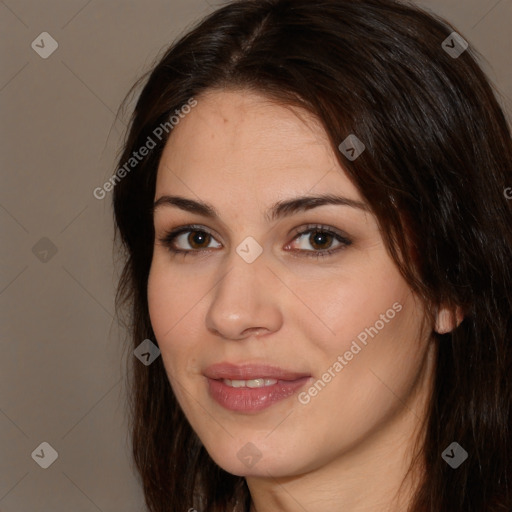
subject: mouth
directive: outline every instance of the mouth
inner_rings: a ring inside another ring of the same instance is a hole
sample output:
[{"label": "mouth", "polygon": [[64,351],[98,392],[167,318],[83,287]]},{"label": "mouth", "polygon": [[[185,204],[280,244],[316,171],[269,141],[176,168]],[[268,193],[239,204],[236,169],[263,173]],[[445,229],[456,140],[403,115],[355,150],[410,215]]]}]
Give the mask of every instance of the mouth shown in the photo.
[{"label": "mouth", "polygon": [[208,391],[211,398],[227,410],[246,413],[253,413],[261,411],[288,398],[305,385],[311,378],[310,374],[291,371],[270,365],[252,364],[235,365],[226,363],[209,366],[204,373],[208,383]]},{"label": "mouth", "polygon": [[260,388],[275,385],[278,381],[277,379],[265,378],[258,378],[256,379],[245,380],[233,379],[222,379],[221,383],[223,383],[227,386],[234,388]]}]

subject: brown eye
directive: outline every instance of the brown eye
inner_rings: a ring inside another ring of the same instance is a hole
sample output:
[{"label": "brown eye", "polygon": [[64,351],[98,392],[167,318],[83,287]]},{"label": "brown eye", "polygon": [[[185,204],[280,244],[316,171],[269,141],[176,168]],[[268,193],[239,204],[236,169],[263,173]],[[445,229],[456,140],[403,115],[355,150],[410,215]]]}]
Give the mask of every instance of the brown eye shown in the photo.
[{"label": "brown eye", "polygon": [[190,246],[194,249],[202,249],[208,247],[211,239],[211,234],[201,231],[190,231],[187,240]]},{"label": "brown eye", "polygon": [[296,235],[291,245],[293,249],[298,249],[307,252],[325,253],[346,247],[352,243],[348,238],[339,233],[319,227],[312,227],[306,231],[302,231]]},{"label": "brown eye", "polygon": [[298,232],[292,242],[287,245],[286,249],[305,256],[327,256],[335,253],[351,245],[353,241],[340,231],[330,227],[318,225],[309,225],[306,230]]},{"label": "brown eye", "polygon": [[171,252],[188,253],[198,253],[205,250],[218,249],[223,246],[208,232],[203,229],[194,228],[190,226],[188,227],[181,228],[167,234],[161,241]]},{"label": "brown eye", "polygon": [[333,235],[326,232],[321,231],[317,231],[311,233],[309,237],[309,242],[314,249],[321,250],[329,249],[334,239]]}]

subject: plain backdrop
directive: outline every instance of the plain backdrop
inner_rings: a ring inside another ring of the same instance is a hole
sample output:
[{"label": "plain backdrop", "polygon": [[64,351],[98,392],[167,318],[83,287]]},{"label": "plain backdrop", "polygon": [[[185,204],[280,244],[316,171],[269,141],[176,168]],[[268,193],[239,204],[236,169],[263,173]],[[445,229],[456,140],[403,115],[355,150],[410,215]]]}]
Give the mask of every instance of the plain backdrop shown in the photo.
[{"label": "plain backdrop", "polygon": [[[92,194],[115,170],[115,162],[129,113],[116,119],[117,109],[132,83],[149,68],[163,49],[221,2],[199,0],[0,0],[0,148],[1,170],[0,202],[1,250],[0,295],[0,511],[5,512],[143,512],[143,496],[131,462],[124,399],[124,335],[114,320],[114,295],[117,272],[112,250],[111,194],[99,201]],[[511,112],[512,0],[425,0],[418,3],[448,19],[482,56],[482,64],[500,92],[503,105]],[[38,464],[56,455],[43,443],[48,443],[59,457],[45,470]],[[57,43],[59,48],[46,58],[41,57]]]}]

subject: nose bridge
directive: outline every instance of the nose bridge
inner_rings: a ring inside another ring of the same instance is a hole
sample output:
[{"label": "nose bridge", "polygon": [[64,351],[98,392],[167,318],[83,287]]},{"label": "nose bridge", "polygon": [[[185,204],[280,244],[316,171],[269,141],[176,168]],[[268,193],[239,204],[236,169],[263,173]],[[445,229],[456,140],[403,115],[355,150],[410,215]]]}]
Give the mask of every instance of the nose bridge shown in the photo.
[{"label": "nose bridge", "polygon": [[[282,322],[282,316],[277,295],[271,293],[273,275],[266,267],[265,260],[261,256],[249,264],[241,255],[234,251],[228,262],[229,269],[219,281],[213,292],[212,299],[206,315],[206,325],[209,330],[223,337],[231,339],[243,339],[255,330],[263,332],[271,332],[279,329]],[[239,244],[242,249],[247,247],[243,244]]]}]

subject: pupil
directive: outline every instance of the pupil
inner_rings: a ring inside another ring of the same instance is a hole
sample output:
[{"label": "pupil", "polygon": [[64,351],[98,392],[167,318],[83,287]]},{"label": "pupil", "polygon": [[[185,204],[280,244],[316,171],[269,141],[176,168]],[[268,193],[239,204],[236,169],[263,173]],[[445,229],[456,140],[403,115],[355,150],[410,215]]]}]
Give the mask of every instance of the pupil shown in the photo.
[{"label": "pupil", "polygon": [[324,233],[320,232],[316,232],[311,234],[310,238],[310,242],[313,247],[323,249],[325,245],[329,245],[331,235]]},{"label": "pupil", "polygon": [[200,247],[206,243],[206,245],[208,245],[209,239],[209,235],[204,232],[196,231],[190,233],[188,238],[189,242],[192,247]]}]

